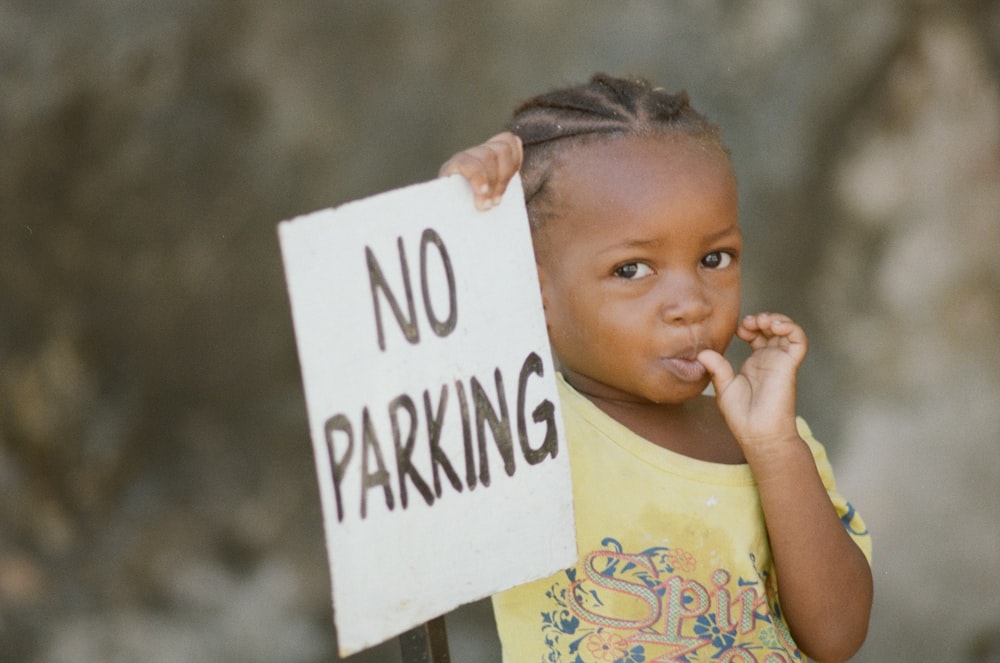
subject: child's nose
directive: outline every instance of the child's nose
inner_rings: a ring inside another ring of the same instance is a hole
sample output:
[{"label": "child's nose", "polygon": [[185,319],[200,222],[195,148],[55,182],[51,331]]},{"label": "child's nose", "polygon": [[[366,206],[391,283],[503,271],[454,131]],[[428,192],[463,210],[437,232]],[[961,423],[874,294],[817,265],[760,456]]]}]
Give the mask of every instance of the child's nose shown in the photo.
[{"label": "child's nose", "polygon": [[702,321],[711,311],[711,304],[704,285],[697,275],[689,274],[671,274],[662,283],[661,314],[664,321],[670,324],[689,324]]}]

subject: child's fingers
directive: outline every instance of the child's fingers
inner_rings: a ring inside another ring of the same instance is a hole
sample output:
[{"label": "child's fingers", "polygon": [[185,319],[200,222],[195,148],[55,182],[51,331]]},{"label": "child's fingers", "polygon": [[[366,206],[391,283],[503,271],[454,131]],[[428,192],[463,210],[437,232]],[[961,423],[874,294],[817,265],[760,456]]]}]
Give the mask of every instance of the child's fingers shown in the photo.
[{"label": "child's fingers", "polygon": [[443,164],[439,172],[439,176],[444,177],[458,174],[465,178],[470,184],[473,190],[476,206],[480,209],[487,209],[493,205],[495,180],[490,174],[496,171],[489,166],[489,153],[479,148],[471,148],[453,156]]},{"label": "child's fingers", "polygon": [[788,317],[782,314],[764,312],[745,316],[739,328],[754,335],[775,336],[788,336],[796,330],[802,329]]},{"label": "child's fingers", "polygon": [[464,150],[454,155],[443,164],[439,172],[440,177],[459,174],[466,178],[472,186],[477,208],[486,210],[499,203],[510,179],[518,172],[523,156],[523,151],[520,139],[510,132],[504,132],[493,137],[483,144]]},{"label": "child's fingers", "polygon": [[713,350],[707,349],[701,351],[697,356],[697,360],[704,366],[710,375],[717,394],[721,394],[732,381],[735,377],[735,373],[730,363],[726,360],[724,356]]},{"label": "child's fingers", "polygon": [[807,338],[803,329],[786,315],[766,312],[745,316],[737,330],[737,336],[751,345],[752,349],[759,349],[768,345],[777,338],[784,345],[805,347],[807,343]]},{"label": "child's fingers", "polygon": [[768,312],[761,312],[745,316],[742,322],[745,327],[758,331],[767,329],[777,322],[791,319],[786,316],[779,314]]},{"label": "child's fingers", "polygon": [[499,198],[506,190],[507,185],[512,177],[519,171],[523,158],[523,147],[520,138],[510,132],[504,132],[493,137],[487,141],[486,145],[490,147],[496,158],[497,176],[494,186],[496,198]]}]

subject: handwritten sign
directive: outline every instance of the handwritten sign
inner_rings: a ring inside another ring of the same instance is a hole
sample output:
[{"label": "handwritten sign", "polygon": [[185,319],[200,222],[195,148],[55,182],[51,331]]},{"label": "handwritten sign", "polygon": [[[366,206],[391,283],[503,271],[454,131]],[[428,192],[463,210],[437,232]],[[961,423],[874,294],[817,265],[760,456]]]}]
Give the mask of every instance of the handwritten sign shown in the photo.
[{"label": "handwritten sign", "polygon": [[501,204],[486,213],[475,211],[468,183],[455,176],[405,188],[278,224],[296,336],[324,516],[336,627],[341,656],[368,648],[467,603],[570,566],[576,557],[568,460],[520,180],[513,180]]}]

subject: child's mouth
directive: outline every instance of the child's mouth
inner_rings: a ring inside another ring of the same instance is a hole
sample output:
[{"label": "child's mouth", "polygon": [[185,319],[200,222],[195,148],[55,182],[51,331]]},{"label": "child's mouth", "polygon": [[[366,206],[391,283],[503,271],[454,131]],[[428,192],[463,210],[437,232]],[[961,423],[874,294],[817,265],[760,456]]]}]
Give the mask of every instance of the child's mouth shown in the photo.
[{"label": "child's mouth", "polygon": [[663,363],[670,373],[682,381],[687,382],[697,382],[704,379],[707,375],[707,371],[703,364],[693,358],[673,357],[662,359]]}]

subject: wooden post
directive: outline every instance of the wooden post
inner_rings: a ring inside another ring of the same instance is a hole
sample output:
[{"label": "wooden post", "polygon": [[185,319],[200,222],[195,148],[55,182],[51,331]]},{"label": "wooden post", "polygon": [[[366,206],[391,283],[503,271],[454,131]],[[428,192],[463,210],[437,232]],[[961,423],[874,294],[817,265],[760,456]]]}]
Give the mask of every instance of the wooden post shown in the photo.
[{"label": "wooden post", "polygon": [[403,663],[450,663],[450,658],[444,616],[440,616],[399,636]]}]

